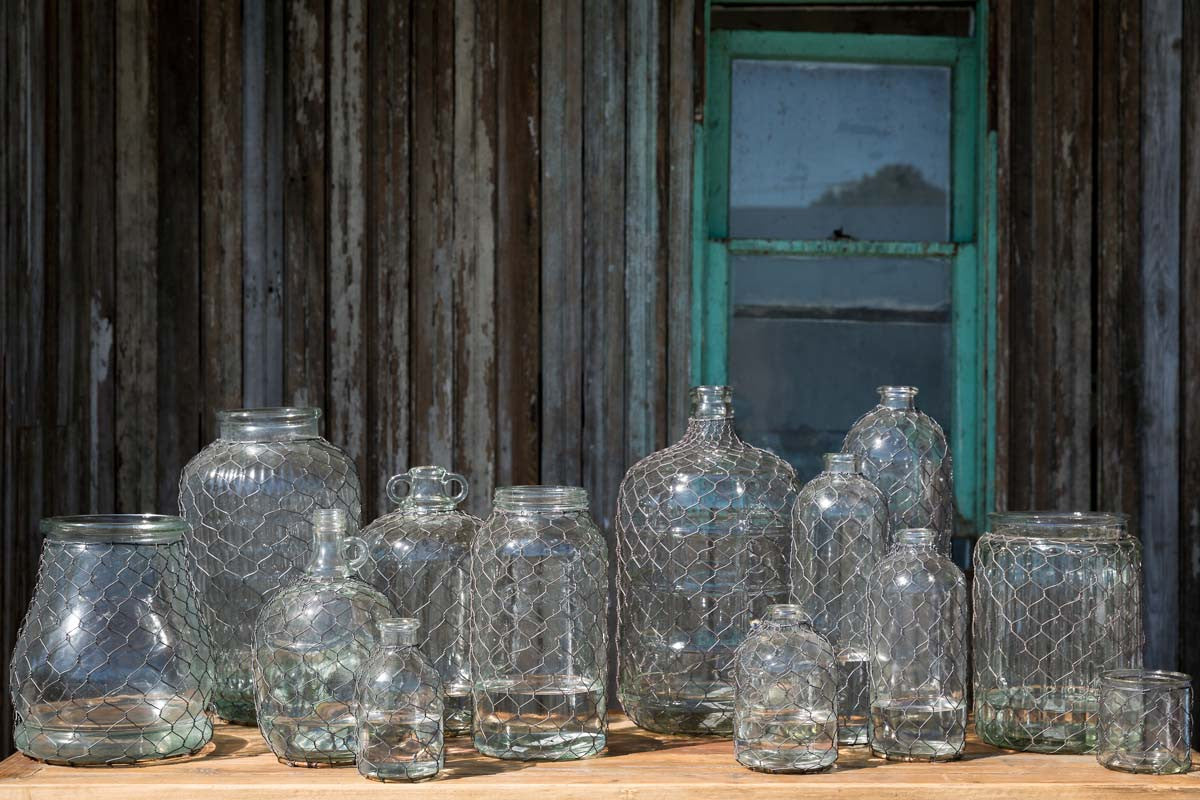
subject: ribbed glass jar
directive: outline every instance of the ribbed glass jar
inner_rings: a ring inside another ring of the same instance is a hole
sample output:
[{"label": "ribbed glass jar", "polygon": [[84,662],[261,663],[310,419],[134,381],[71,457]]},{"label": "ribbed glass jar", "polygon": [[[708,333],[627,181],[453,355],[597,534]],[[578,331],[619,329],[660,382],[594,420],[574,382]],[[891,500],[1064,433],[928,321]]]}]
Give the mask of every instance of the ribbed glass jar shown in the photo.
[{"label": "ribbed glass jar", "polygon": [[212,723],[207,713],[212,691],[211,649],[198,598],[186,564],[183,536],[188,524],[179,517],[129,514],[59,517],[42,520],[43,547],[34,596],[19,633],[10,664],[9,684],[16,722],[13,742],[28,757],[57,764],[88,765],[136,763],[198,752],[212,737]]},{"label": "ribbed glass jar", "polygon": [[791,580],[793,600],[804,608],[816,629],[830,641],[838,657],[841,682],[839,701],[839,740],[842,745],[866,744],[868,723],[867,661],[867,600],[871,576],[887,549],[887,506],[881,491],[861,473],[861,457],[848,453],[827,453],[824,458],[825,470],[800,489],[793,514]]},{"label": "ribbed glass jar", "polygon": [[989,532],[979,539],[974,554],[973,617],[975,725],[980,738],[996,746],[1050,753],[1080,753],[1095,750],[1099,676],[1104,670],[1141,667],[1142,631],[1140,542],[1127,534],[1124,514],[1096,512],[1007,512],[990,514]]},{"label": "ribbed glass jar", "polygon": [[967,630],[968,613],[966,580],[962,572],[937,549],[938,531],[927,528],[898,531],[894,546],[873,572],[869,594],[870,686],[870,742],[873,753],[894,761],[945,761],[960,758],[965,744],[967,717],[968,653]]},{"label": "ribbed glass jar", "polygon": [[1098,762],[1109,769],[1142,774],[1176,774],[1188,772],[1192,765],[1191,731],[1192,727],[1192,684],[1190,675],[1177,672],[1129,669],[1108,671],[1101,676],[1097,755]]},{"label": "ribbed glass jar", "polygon": [[616,522],[618,566],[618,691],[623,708],[638,726],[659,732],[731,735],[733,727],[732,658],[754,619],[770,605],[785,602],[790,594],[788,575],[792,509],[796,491],[794,469],[775,454],[743,443],[734,430],[731,389],[723,386],[703,386],[692,389],[692,416],[680,441],[637,462],[626,474],[619,489]]},{"label": "ribbed glass jar", "polygon": [[465,478],[436,466],[420,466],[392,478],[387,487],[388,497],[398,504],[398,509],[375,520],[361,532],[368,547],[368,559],[359,575],[389,598],[397,613],[420,621],[416,644],[437,668],[443,680],[446,735],[466,734],[471,728],[471,703],[467,620],[470,546],[482,521],[456,508],[468,493]]},{"label": "ribbed glass jar", "polygon": [[846,436],[842,450],[863,457],[863,473],[882,491],[887,501],[890,531],[928,527],[939,531],[939,549],[948,556],[954,531],[954,511],[952,459],[944,432],[937,422],[916,408],[917,387],[880,386],[880,403],[856,422]]},{"label": "ribbed glass jar", "polygon": [[472,662],[475,748],[484,755],[513,760],[571,760],[597,755],[605,747],[607,731],[606,691],[607,663],[607,547],[588,510],[587,494],[582,488],[558,486],[521,486],[496,489],[493,510],[474,541],[471,558]]},{"label": "ribbed glass jar", "polygon": [[185,466],[180,481],[179,512],[192,526],[188,542],[195,580],[208,609],[215,657],[214,707],[219,716],[234,723],[255,724],[253,679],[250,667],[254,620],[266,598],[298,576],[309,558],[308,515],[316,508],[343,508],[357,529],[360,513],[360,489],[354,464],[345,453],[318,435],[319,408],[269,408],[218,412],[219,436]]},{"label": "ribbed glass jar", "polygon": [[840,681],[836,657],[829,642],[812,628],[810,620],[799,606],[779,604],[768,607],[763,618],[737,648],[734,663],[735,702],[734,709],[734,753],[739,763],[753,770],[774,773],[799,773],[825,770],[836,761],[838,750],[837,698]]}]

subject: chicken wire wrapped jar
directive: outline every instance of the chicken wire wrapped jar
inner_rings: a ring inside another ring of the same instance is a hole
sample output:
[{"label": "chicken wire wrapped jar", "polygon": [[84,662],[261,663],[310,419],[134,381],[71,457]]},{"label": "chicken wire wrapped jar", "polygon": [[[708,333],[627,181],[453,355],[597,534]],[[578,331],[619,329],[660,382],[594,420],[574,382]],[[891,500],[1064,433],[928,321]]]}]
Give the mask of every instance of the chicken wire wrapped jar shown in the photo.
[{"label": "chicken wire wrapped jar", "polygon": [[1191,676],[1178,672],[1128,669],[1107,671],[1100,679],[1097,761],[1112,770],[1149,774],[1176,774],[1188,772],[1192,764],[1191,732],[1192,726],[1192,699]]},{"label": "chicken wire wrapped jar", "polygon": [[14,744],[29,757],[57,764],[88,765],[134,763],[190,754],[201,750],[212,737],[212,722],[206,712],[212,693],[211,650],[197,595],[188,571],[183,536],[188,524],[179,517],[129,514],[58,517],[43,520],[40,527],[45,538],[34,597],[17,638],[10,665],[10,691],[16,719]]},{"label": "chicken wire wrapped jar", "polygon": [[438,670],[443,682],[445,709],[445,731],[447,735],[465,734],[471,730],[471,704],[467,622],[468,610],[467,597],[470,547],[481,521],[455,508],[468,494],[465,478],[436,466],[420,466],[392,478],[387,485],[387,496],[399,505],[398,509],[375,520],[361,532],[368,547],[368,558],[360,576],[388,597],[397,613],[419,620],[418,645]]},{"label": "chicken wire wrapped jar", "polygon": [[792,598],[806,610],[816,630],[829,639],[838,657],[840,677],[839,716],[839,740],[844,746],[867,743],[868,713],[867,669],[867,602],[870,578],[887,548],[887,506],[881,491],[861,474],[861,457],[845,453],[829,453],[824,456],[825,470],[805,485],[798,494],[793,514],[791,576]]},{"label": "chicken wire wrapped jar", "polygon": [[215,658],[214,705],[219,717],[241,724],[255,724],[251,652],[254,620],[266,598],[298,575],[309,555],[306,519],[315,508],[344,508],[357,528],[360,512],[359,480],[353,463],[343,452],[318,435],[319,408],[270,408],[218,412],[219,436],[183,468],[179,496],[180,514],[192,524],[189,545],[196,583],[208,608]]},{"label": "chicken wire wrapped jar", "polygon": [[982,740],[1000,747],[1055,753],[1087,753],[1095,749],[1099,674],[1109,669],[1140,668],[1142,643],[1140,543],[1126,532],[1126,516],[1114,513],[1028,512],[990,514],[989,532],[980,538],[974,552],[973,630],[975,723]]},{"label": "chicken wire wrapped jar", "polygon": [[414,618],[391,618],[380,621],[381,643],[363,665],[357,677],[356,702],[357,733],[355,746],[359,773],[369,779],[381,781],[415,781],[435,776],[444,766],[443,693],[439,673],[418,648],[419,621]]},{"label": "chicken wire wrapped jar", "polygon": [[[255,677],[257,724],[268,745],[282,763],[292,766],[321,766],[354,763],[356,731],[355,700],[357,672],[379,642],[379,621],[395,616],[386,598],[371,586],[350,576],[365,560],[365,545],[358,537],[348,537],[348,515],[344,509],[320,509],[312,513],[312,556],[302,576],[273,595],[263,607],[254,628],[253,673]],[[361,551],[348,563],[345,552],[350,547]]]},{"label": "chicken wire wrapped jar", "polygon": [[751,619],[762,615],[769,605],[786,602],[789,594],[788,567],[796,474],[790,465],[770,452],[744,444],[734,431],[731,389],[723,386],[703,386],[692,389],[693,410],[684,436],[672,446],[644,458],[628,470],[619,489],[616,522],[618,566],[618,691],[624,711],[641,727],[660,732],[731,735],[733,727],[733,653],[748,631]]},{"label": "chicken wire wrapped jar", "polygon": [[590,757],[604,749],[607,735],[606,687],[607,667],[607,551],[605,541],[588,511],[587,494],[582,488],[559,486],[521,486],[496,489],[493,511],[474,541],[471,558],[472,662],[475,748],[484,755],[513,760],[567,760]]},{"label": "chicken wire wrapped jar", "polygon": [[810,619],[798,605],[769,606],[763,618],[735,650],[734,671],[735,686],[734,731],[735,756],[741,764],[753,770],[774,773],[816,772],[832,766],[838,755],[837,697],[840,681],[836,657],[829,642],[812,628]]},{"label": "chicken wire wrapped jar", "polygon": [[936,421],[916,408],[917,387],[880,386],[880,403],[854,423],[843,444],[842,450],[862,457],[863,472],[883,493],[887,501],[890,531],[928,527],[939,531],[938,549],[949,555],[954,528],[954,515],[952,459],[943,430]]},{"label": "chicken wire wrapped jar", "polygon": [[871,751],[892,761],[944,761],[959,758],[965,745],[967,717],[967,592],[964,574],[937,549],[938,531],[926,528],[900,531],[890,552],[873,571],[869,596],[870,683]]}]

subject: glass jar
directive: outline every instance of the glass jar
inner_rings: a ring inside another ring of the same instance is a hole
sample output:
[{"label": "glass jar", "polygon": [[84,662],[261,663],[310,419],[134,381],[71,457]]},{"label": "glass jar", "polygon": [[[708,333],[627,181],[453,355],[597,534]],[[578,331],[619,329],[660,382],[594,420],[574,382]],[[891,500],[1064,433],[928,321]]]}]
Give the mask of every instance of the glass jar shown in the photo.
[{"label": "glass jar", "polygon": [[810,620],[799,605],[771,605],[763,618],[737,648],[734,663],[735,694],[734,725],[735,756],[739,762],[752,770],[775,773],[798,773],[825,770],[836,761],[838,750],[837,698],[840,681],[836,657],[830,643],[813,629]]},{"label": "glass jar", "polygon": [[[265,604],[255,623],[253,661],[258,725],[262,735],[281,763],[293,766],[319,766],[355,763],[355,675],[379,641],[379,621],[395,616],[386,598],[371,586],[350,576],[366,560],[365,545],[358,537],[347,536],[349,517],[344,509],[320,509],[312,513],[312,555],[306,571],[292,583],[275,593]],[[362,552],[348,563],[344,550],[351,547]]]},{"label": "glass jar", "polygon": [[254,620],[266,598],[299,575],[310,554],[306,521],[313,508],[344,508],[357,528],[360,512],[359,483],[353,462],[343,452],[318,435],[319,408],[270,408],[218,412],[219,436],[184,467],[180,484],[180,514],[191,523],[189,546],[196,582],[208,609],[216,663],[215,708],[220,717],[239,724],[254,725],[254,692],[250,664]]},{"label": "glass jar", "polygon": [[467,622],[468,608],[467,597],[470,545],[482,521],[455,508],[467,495],[466,479],[436,466],[421,466],[389,480],[387,495],[400,506],[395,511],[378,518],[361,532],[368,547],[368,560],[359,576],[387,596],[398,614],[415,618],[421,623],[418,645],[442,675],[445,698],[445,731],[447,735],[465,734],[471,729],[471,704]]},{"label": "glass jar", "polygon": [[744,444],[734,431],[731,389],[723,386],[703,386],[692,389],[693,412],[684,435],[676,444],[643,459],[628,470],[619,489],[616,522],[618,569],[618,691],[624,710],[637,725],[657,732],[731,735],[733,727],[732,657],[756,616],[761,616],[769,605],[786,602],[790,590],[788,576],[792,508],[796,494],[794,469],[773,453]]},{"label": "glass jar", "polygon": [[1097,759],[1102,766],[1118,771],[1152,774],[1178,774],[1191,770],[1192,693],[1190,675],[1177,672],[1130,669],[1109,671],[1101,675]]},{"label": "glass jar", "polygon": [[15,747],[31,758],[58,764],[89,765],[132,763],[185,755],[199,751],[212,737],[212,723],[206,712],[212,693],[211,650],[196,591],[189,574],[183,536],[189,525],[180,517],[129,514],[56,517],[42,520],[40,528],[45,538],[34,597],[21,627],[10,664],[10,690],[16,721],[14,736]]},{"label": "glass jar", "polygon": [[944,433],[936,421],[915,407],[916,387],[880,386],[880,403],[856,422],[846,436],[842,450],[863,457],[863,473],[882,491],[887,501],[890,531],[927,527],[939,531],[938,547],[943,554],[949,554],[954,528],[954,513],[952,460]]},{"label": "glass jar", "polygon": [[939,533],[931,528],[901,530],[891,551],[878,565],[872,577],[869,601],[871,748],[875,754],[893,761],[945,761],[960,758],[965,744],[967,717],[967,592],[964,574],[938,550]]},{"label": "glass jar", "polygon": [[980,538],[974,552],[974,688],[976,729],[981,739],[996,746],[1050,753],[1083,753],[1095,749],[1098,679],[1104,670],[1141,667],[1142,632],[1140,543],[1126,532],[1125,514],[1090,512],[1024,512],[990,514],[990,531]]},{"label": "glass jar", "polygon": [[868,732],[867,651],[867,601],[870,578],[887,548],[887,505],[880,490],[862,475],[860,456],[844,453],[827,453],[824,457],[825,469],[799,491],[793,514],[791,580],[793,599],[806,610],[816,629],[831,642],[838,657],[841,678],[839,702],[839,742],[844,745],[866,744]]},{"label": "glass jar", "polygon": [[357,728],[356,749],[358,771],[363,776],[377,781],[419,780],[435,776],[444,765],[443,714],[443,695],[439,673],[419,649],[417,633],[420,622],[414,618],[391,618],[380,621],[381,640],[379,646],[367,659],[357,676],[356,707]]},{"label": "glass jar", "polygon": [[516,760],[565,760],[592,757],[606,745],[607,551],[605,541],[588,511],[587,494],[582,488],[559,486],[521,486],[496,489],[492,514],[485,522],[472,546],[471,571],[472,640],[471,645],[474,711],[474,746],[483,755]]}]

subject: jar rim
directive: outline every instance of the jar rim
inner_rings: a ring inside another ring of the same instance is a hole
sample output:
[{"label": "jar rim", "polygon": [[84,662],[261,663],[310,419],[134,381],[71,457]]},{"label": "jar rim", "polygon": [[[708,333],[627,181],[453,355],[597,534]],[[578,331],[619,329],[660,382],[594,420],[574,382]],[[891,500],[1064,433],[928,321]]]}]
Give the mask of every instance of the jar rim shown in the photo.
[{"label": "jar rim", "polygon": [[[988,513],[988,535],[996,535],[1027,539],[1050,538],[1107,539],[1118,538],[1125,534],[1129,515],[1121,512],[1071,511],[997,511]],[[1006,526],[1036,528],[1036,532],[1030,531],[1014,532],[996,530]]]},{"label": "jar rim", "polygon": [[253,436],[267,434],[301,434],[313,432],[322,414],[321,409],[314,407],[302,407],[283,406],[275,407],[233,409],[220,410],[216,412],[219,430],[223,433],[232,431],[238,436]]},{"label": "jar rim", "polygon": [[1151,670],[1131,668],[1123,668],[1105,671],[1100,675],[1101,684],[1115,688],[1145,691],[1182,688],[1190,686],[1191,682],[1191,676],[1185,673],[1165,670]]},{"label": "jar rim", "polygon": [[89,514],[52,517],[41,519],[40,530],[45,538],[57,542],[91,544],[108,543],[145,544],[158,544],[178,541],[191,527],[182,517],[168,515],[148,514]]},{"label": "jar rim", "polygon": [[514,511],[544,512],[588,511],[588,499],[586,490],[582,487],[566,486],[521,485],[495,488],[494,503],[497,508]]}]

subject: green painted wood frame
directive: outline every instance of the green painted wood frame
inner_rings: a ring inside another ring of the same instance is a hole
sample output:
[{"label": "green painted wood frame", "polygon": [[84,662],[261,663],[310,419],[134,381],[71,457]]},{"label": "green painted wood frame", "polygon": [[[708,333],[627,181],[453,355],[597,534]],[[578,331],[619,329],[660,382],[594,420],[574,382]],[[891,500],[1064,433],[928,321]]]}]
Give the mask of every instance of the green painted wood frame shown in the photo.
[{"label": "green painted wood frame", "polygon": [[[695,383],[724,383],[727,379],[728,339],[730,321],[729,262],[730,255],[867,256],[902,258],[944,258],[953,261],[952,317],[954,348],[954,426],[950,434],[955,461],[955,487],[960,535],[973,536],[981,531],[986,511],[993,507],[995,434],[994,372],[995,352],[995,136],[987,134],[986,104],[980,101],[986,91],[986,0],[978,0],[974,38],[728,30],[708,31],[704,122],[695,129],[693,225],[694,229],[692,370]],[[952,185],[950,242],[846,241],[731,239],[728,232],[731,77],[733,59],[741,58],[948,66],[952,71]]]}]

